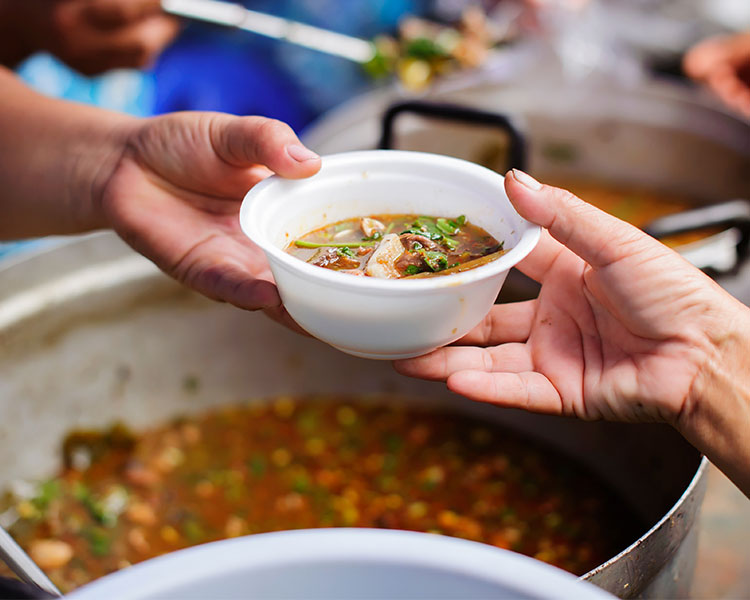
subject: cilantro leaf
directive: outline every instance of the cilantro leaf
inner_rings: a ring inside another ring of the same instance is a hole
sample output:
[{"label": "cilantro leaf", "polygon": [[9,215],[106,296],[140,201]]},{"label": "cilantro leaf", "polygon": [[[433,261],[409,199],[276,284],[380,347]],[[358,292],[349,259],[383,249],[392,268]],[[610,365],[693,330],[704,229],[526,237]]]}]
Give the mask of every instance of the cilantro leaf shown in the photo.
[{"label": "cilantro leaf", "polygon": [[447,256],[443,253],[435,251],[422,251],[420,254],[429,268],[434,272],[444,270],[447,266]]}]

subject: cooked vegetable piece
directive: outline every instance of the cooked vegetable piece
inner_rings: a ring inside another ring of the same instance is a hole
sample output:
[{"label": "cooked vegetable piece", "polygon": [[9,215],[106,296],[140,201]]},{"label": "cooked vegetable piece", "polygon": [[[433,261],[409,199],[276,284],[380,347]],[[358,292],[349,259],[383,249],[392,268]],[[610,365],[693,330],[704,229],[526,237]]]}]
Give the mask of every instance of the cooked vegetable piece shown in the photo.
[{"label": "cooked vegetable piece", "polygon": [[396,262],[405,250],[397,234],[389,234],[384,236],[381,242],[372,254],[367,263],[365,270],[365,274],[372,277],[391,279],[401,277],[401,273],[396,267]]},{"label": "cooked vegetable piece", "polygon": [[368,217],[364,217],[360,219],[360,227],[367,239],[377,239],[381,238],[385,229],[385,225],[380,221],[376,219]]}]

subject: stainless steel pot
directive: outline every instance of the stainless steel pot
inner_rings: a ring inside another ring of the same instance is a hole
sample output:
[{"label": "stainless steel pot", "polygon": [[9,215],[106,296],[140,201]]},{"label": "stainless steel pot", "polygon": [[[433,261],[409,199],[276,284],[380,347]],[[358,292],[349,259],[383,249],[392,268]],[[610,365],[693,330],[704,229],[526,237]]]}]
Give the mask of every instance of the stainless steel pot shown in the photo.
[{"label": "stainless steel pot", "polygon": [[622,496],[651,527],[621,553],[583,577],[622,597],[684,597],[689,587],[695,553],[696,520],[706,483],[706,461],[675,432],[666,426],[593,423],[528,414],[470,402],[447,392],[443,385],[402,378],[387,364],[342,354],[317,341],[297,336],[260,315],[207,301],[176,285],[111,234],[96,234],[41,253],[0,270],[0,466],[0,489],[19,480],[48,476],[59,466],[60,441],[71,428],[102,427],[117,419],[137,428],[220,404],[284,394],[398,394],[406,402],[443,406],[477,414],[542,440],[588,465]]},{"label": "stainless steel pot", "polygon": [[[750,123],[720,110],[683,86],[654,82],[626,89],[595,84],[573,86],[565,82],[548,80],[544,83],[525,82],[509,85],[488,84],[447,91],[438,91],[406,104],[396,90],[384,90],[355,99],[313,125],[304,138],[307,144],[324,154],[382,146],[447,154],[481,163],[502,172],[510,166],[525,168],[542,179],[573,178],[631,185],[683,194],[696,203],[697,212],[653,225],[652,233],[660,235],[718,224],[729,228],[723,233],[680,250],[696,265],[720,273],[735,273],[746,255],[750,236],[750,203],[746,202],[703,210],[706,206],[750,196]],[[740,290],[750,298],[750,286],[739,279]]]}]

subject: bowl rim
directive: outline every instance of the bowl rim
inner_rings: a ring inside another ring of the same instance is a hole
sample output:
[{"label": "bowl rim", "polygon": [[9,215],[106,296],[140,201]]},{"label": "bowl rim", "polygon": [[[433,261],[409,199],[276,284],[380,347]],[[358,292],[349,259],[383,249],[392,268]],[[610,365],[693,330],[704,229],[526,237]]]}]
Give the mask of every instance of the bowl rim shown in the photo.
[{"label": "bowl rim", "polygon": [[[240,226],[245,235],[279,265],[305,279],[324,282],[332,287],[366,291],[375,291],[410,294],[414,292],[461,286],[493,277],[512,268],[533,250],[541,237],[541,227],[530,222],[518,215],[525,228],[517,244],[505,254],[492,262],[463,272],[431,278],[409,280],[351,276],[311,265],[291,255],[274,245],[257,225],[258,219],[253,218],[262,205],[263,193],[270,187],[283,183],[287,185],[303,185],[312,178],[292,180],[273,175],[252,187],[243,198],[239,216]],[[454,157],[423,152],[396,150],[363,150],[322,156],[321,171],[311,177],[325,176],[326,170],[347,167],[360,169],[365,166],[370,167],[375,163],[395,160],[416,165],[437,165],[446,170],[460,170],[488,183],[498,185],[504,194],[504,176],[478,164]]]},{"label": "bowl rim", "polygon": [[75,590],[65,597],[85,599],[111,597],[141,599],[167,596],[171,589],[182,589],[202,578],[221,578],[239,570],[290,567],[308,562],[330,564],[345,561],[361,564],[394,565],[437,570],[505,588],[540,600],[564,597],[575,597],[584,600],[605,600],[613,597],[608,592],[561,569],[524,555],[485,544],[453,537],[413,531],[364,528],[320,528],[261,533],[202,544],[162,555],[105,576]]}]

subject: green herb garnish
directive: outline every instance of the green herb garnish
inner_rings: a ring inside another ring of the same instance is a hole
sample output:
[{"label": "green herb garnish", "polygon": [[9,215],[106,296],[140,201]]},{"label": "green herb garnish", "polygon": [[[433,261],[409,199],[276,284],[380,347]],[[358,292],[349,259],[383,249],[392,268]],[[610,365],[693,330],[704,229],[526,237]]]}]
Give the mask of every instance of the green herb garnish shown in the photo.
[{"label": "green herb garnish", "polygon": [[84,535],[87,538],[91,552],[96,556],[105,556],[110,553],[111,543],[111,539],[107,532],[98,527],[92,527],[85,530]]},{"label": "green herb garnish", "polygon": [[263,476],[266,471],[266,460],[264,456],[260,455],[254,455],[249,462],[250,469],[254,476],[259,477]]},{"label": "green herb garnish", "polygon": [[51,501],[60,496],[62,491],[61,489],[60,482],[56,480],[48,480],[40,485],[37,495],[31,500],[32,503],[38,510],[43,511],[48,507]]},{"label": "green herb garnish", "polygon": [[354,258],[356,258],[350,247],[345,247],[341,248],[336,248],[338,254],[343,257]]},{"label": "green herb garnish", "polygon": [[444,253],[433,251],[422,251],[420,254],[429,268],[433,271],[440,271],[447,268],[447,257]]},{"label": "green herb garnish", "polygon": [[193,518],[186,520],[182,527],[183,532],[188,541],[192,543],[196,543],[202,541],[206,536],[204,529],[196,519]]},{"label": "green herb garnish", "polygon": [[405,269],[405,273],[408,275],[413,275],[417,274],[421,272],[421,269],[416,265],[408,265]]},{"label": "green herb garnish", "polygon": [[459,217],[457,221],[452,221],[442,218],[434,219],[430,217],[420,216],[413,222],[409,228],[401,233],[420,235],[443,245],[450,250],[454,250],[458,246],[458,242],[449,236],[459,233],[459,221],[465,224],[465,217]]}]

